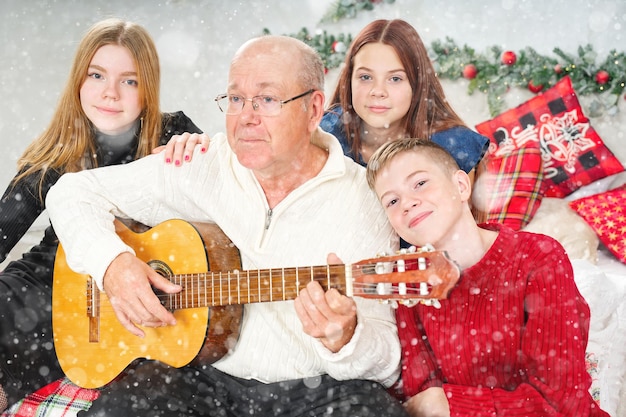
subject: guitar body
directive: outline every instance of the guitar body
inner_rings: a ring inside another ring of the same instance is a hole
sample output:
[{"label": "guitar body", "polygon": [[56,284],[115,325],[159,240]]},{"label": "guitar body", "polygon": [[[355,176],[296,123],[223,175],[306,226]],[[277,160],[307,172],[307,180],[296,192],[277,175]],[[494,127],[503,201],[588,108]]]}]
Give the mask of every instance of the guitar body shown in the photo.
[{"label": "guitar body", "polygon": [[[157,360],[175,367],[182,367],[192,362],[206,364],[211,363],[222,357],[237,340],[243,310],[243,305],[179,309],[173,312],[177,320],[177,325],[159,328],[142,328],[146,336],[142,338],[134,336],[120,324],[105,294],[98,291],[89,276],[75,273],[67,265],[63,249],[60,244],[56,257],[52,299],[54,340],[56,352],[62,369],[70,380],[81,387],[92,388],[100,387],[113,380],[135,360],[141,358]],[[116,221],[117,232],[123,241],[135,250],[137,257],[149,264],[164,275],[194,273],[198,271],[216,271],[241,269],[240,252],[215,224],[193,224],[180,220],[170,220],[152,228],[137,232]]]}]

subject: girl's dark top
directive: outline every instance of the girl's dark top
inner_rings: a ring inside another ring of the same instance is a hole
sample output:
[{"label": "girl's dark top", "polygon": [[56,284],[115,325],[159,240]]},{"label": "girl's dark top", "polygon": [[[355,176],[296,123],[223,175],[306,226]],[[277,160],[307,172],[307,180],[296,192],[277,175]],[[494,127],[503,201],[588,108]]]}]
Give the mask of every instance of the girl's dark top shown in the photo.
[{"label": "girl's dark top", "polygon": [[[39,197],[39,175],[35,173],[24,178],[16,184],[11,183],[0,201],[0,262],[5,260],[9,253],[29,229],[37,218],[45,209],[45,197],[50,189],[60,177],[59,171],[49,170],[45,176],[42,190],[43,202]],[[22,271],[26,268],[32,271],[40,271],[39,278],[44,278],[41,274],[51,277],[58,241],[54,231],[50,225],[45,231],[42,241],[28,252],[24,253],[20,260],[9,263],[4,273],[16,268]],[[172,136],[186,132],[197,133],[203,133],[183,112],[179,111],[174,113],[164,113],[162,118],[163,128],[159,144],[164,146]],[[124,152],[119,153],[112,159],[100,151],[98,155],[98,162],[100,166],[126,163],[133,160],[138,144],[138,134]]]}]

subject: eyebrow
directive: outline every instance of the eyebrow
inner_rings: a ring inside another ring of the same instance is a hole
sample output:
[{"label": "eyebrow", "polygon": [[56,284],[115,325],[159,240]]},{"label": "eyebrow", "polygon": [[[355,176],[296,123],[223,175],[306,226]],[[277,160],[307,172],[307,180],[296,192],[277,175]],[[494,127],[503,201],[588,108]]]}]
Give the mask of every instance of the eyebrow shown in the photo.
[{"label": "eyebrow", "polygon": [[[362,66],[358,67],[355,67],[353,71],[364,71],[373,72],[374,70],[370,68]],[[386,72],[386,73],[390,73],[401,72],[406,73],[406,70],[402,68],[397,68],[399,69],[395,69],[387,71]]]},{"label": "eyebrow", "polygon": [[[261,82],[254,85],[254,88],[260,89],[271,88],[280,89],[285,87],[284,83],[270,82]],[[240,86],[236,83],[230,83],[226,86],[228,90],[237,90]]]},{"label": "eyebrow", "polygon": [[[103,67],[99,65],[95,64],[90,64],[88,67],[88,69],[96,69],[103,72],[107,73],[108,71]],[[137,76],[137,72],[133,71],[126,71],[124,72],[123,72],[119,75],[128,76]]]},{"label": "eyebrow", "polygon": [[[411,181],[415,176],[419,174],[429,172],[426,170],[415,170],[408,175],[404,178],[403,183],[404,184]],[[388,190],[381,194],[379,198],[382,201],[384,197],[388,194],[394,193],[396,191],[392,190]]]}]

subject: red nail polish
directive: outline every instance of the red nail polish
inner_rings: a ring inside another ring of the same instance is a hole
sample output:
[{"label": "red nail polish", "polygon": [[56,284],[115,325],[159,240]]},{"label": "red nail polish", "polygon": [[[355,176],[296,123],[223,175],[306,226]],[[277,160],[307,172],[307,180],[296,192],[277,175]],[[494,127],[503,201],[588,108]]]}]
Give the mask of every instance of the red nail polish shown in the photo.
[{"label": "red nail polish", "polygon": [[186,161],[189,161],[190,157],[189,155],[186,155],[185,158]]},{"label": "red nail polish", "polygon": [[176,160],[175,163],[176,166],[178,166],[182,163],[178,160]]},{"label": "red nail polish", "polygon": [[166,158],[165,162],[169,164],[170,162],[171,164],[171,159],[170,158]]},{"label": "red nail polish", "polygon": [[201,149],[202,152],[205,152],[206,150],[205,146],[204,148],[203,146]]}]

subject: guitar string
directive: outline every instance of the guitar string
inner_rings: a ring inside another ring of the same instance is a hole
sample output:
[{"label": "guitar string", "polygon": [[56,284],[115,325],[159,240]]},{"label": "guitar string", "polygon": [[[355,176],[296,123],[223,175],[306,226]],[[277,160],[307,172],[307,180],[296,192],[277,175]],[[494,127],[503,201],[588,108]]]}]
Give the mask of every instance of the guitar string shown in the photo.
[{"label": "guitar string", "polygon": [[[216,306],[290,300],[295,298],[306,283],[310,281],[326,282],[328,288],[337,288],[337,282],[342,282],[346,277],[331,275],[330,269],[344,270],[345,265],[288,268],[276,268],[264,270],[250,270],[219,272],[208,272],[188,274],[176,274],[169,278],[174,282],[183,286],[183,291],[175,294],[156,293],[162,304],[169,305],[172,309]],[[352,289],[363,295],[381,299],[388,298],[430,298],[433,286],[427,283],[427,289],[415,287],[415,283],[403,283],[402,287],[396,283],[380,282],[384,287],[384,293],[378,294],[379,283],[352,282]],[[380,277],[374,273],[377,264],[365,264],[351,274],[356,279],[365,276]],[[285,284],[285,276],[295,275],[296,281]],[[105,304],[99,306],[100,310],[111,306]],[[92,294],[87,290],[88,304]],[[232,288],[236,288],[236,294],[231,294]],[[299,282],[300,274],[304,279]],[[331,286],[331,281],[336,283]]]},{"label": "guitar string", "polygon": [[[262,293],[255,292],[248,297],[245,287],[242,292],[244,295],[239,303],[236,297],[229,297],[228,295],[207,297],[207,302],[200,302],[204,300],[204,288],[197,292],[196,296],[189,300],[183,301],[175,299],[178,297],[184,297],[187,295],[181,293],[173,294],[156,294],[159,299],[165,305],[169,304],[172,309],[215,307],[221,306],[245,304],[266,302],[291,300],[295,299],[298,289],[295,285],[293,286],[286,285],[284,294],[282,290],[270,293],[269,288],[263,288]],[[405,295],[399,295],[400,285],[392,285],[385,288],[389,293],[381,294],[376,293],[377,284],[357,284],[354,288],[365,289],[365,294],[376,299],[402,299],[407,298],[411,299],[432,298],[430,287],[426,294],[423,294],[419,288],[407,287]],[[99,311],[113,311],[111,304],[106,303],[99,306]],[[287,294],[287,299],[282,295]]]}]

